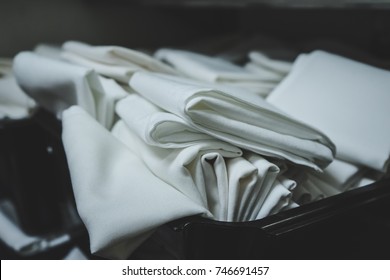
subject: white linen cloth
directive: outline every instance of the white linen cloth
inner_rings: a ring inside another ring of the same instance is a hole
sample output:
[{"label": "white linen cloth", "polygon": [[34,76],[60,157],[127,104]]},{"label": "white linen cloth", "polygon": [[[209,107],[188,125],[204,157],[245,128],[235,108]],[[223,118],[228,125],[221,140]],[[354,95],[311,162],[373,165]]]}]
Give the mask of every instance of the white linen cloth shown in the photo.
[{"label": "white linen cloth", "polygon": [[125,97],[130,93],[127,91],[114,80],[106,78],[99,76],[99,80],[101,84],[103,91],[103,95],[95,95],[95,103],[97,116],[97,120],[105,127],[109,129],[112,127],[115,117],[115,107],[117,102]]},{"label": "white linen cloth", "polygon": [[137,71],[147,71],[178,75],[178,72],[171,67],[152,57],[142,52],[118,46],[92,46],[81,42],[69,41],[64,43],[62,47],[64,51],[62,57],[74,63],[93,69],[99,73],[106,76],[117,80],[127,84],[132,74]]},{"label": "white linen cloth", "polygon": [[390,111],[387,106],[390,102],[390,72],[354,61],[335,55],[321,51],[315,51],[309,54],[299,56],[295,63],[291,72],[269,96],[267,100],[271,103],[292,116],[319,129],[328,135],[336,145],[337,149],[336,158],[358,165],[362,165],[382,172],[386,171],[390,152],[390,123],[386,120],[390,119]]},{"label": "white linen cloth", "polygon": [[268,193],[260,209],[256,216],[256,219],[260,219],[265,217],[269,215],[275,214],[279,212],[288,207],[296,206],[292,200],[292,189],[290,189],[277,178],[273,183],[272,187],[270,188]]},{"label": "white linen cloth", "polygon": [[[195,143],[189,147],[174,149],[167,149],[148,145],[134,132],[126,126],[125,122],[121,120],[113,127],[112,134],[119,139],[135,154],[142,159],[145,164],[155,175],[174,187],[196,203],[210,210],[216,219],[221,220],[226,220],[223,208],[219,206],[223,190],[226,186],[209,183],[215,178],[217,182],[227,182],[226,169],[224,159],[241,156],[241,150],[226,143],[216,140],[212,140]],[[214,158],[212,165],[206,159]],[[210,197],[209,193],[218,195]],[[199,164],[201,168],[193,168]],[[219,158],[219,160],[214,159]]]},{"label": "white linen cloth", "polygon": [[208,140],[215,141],[215,137],[203,133],[192,127],[185,121],[181,118],[171,113],[164,111],[147,100],[136,94],[130,94],[129,96],[119,101],[116,106],[116,111],[118,115],[126,124],[134,132],[146,143],[150,145],[166,148],[181,148],[193,145],[195,143]]},{"label": "white linen cloth", "polygon": [[263,155],[290,160],[295,163],[308,166],[315,169],[319,169],[330,163],[333,158],[334,147],[331,141],[322,133],[300,122],[296,121],[283,113],[260,97],[241,90],[234,90],[230,87],[220,91],[221,87],[212,87],[208,84],[202,84],[186,79],[165,75],[139,72],[133,75],[129,85],[144,97],[156,105],[184,119],[190,126],[219,139]]},{"label": "white linen cloth", "polygon": [[94,117],[97,117],[94,98],[103,96],[103,89],[95,72],[85,68],[57,60],[44,57],[31,52],[21,52],[14,58],[14,73],[17,81],[23,90],[35,100],[38,104],[57,115],[60,119],[63,110],[67,109],[70,105],[78,105],[84,108],[90,114]]},{"label": "white linen cloth", "polygon": [[266,55],[259,51],[252,51],[248,54],[250,59],[255,65],[264,69],[268,69],[268,70],[273,72],[274,73],[278,73],[281,75],[286,75],[291,69],[293,64],[291,62],[269,58]]},{"label": "white linen cloth", "polygon": [[9,73],[9,74],[0,77],[0,119],[6,118],[15,119],[25,118],[29,116],[33,108],[35,108],[36,104],[33,99],[32,99],[24,93],[18,85],[13,75]]},{"label": "white linen cloth", "polygon": [[323,173],[315,174],[315,176],[324,181],[328,183],[337,189],[341,191],[345,191],[352,187],[361,179],[362,179],[366,171],[366,168],[360,167],[341,160],[335,159],[330,165],[325,168]]},{"label": "white linen cloth", "polygon": [[63,132],[62,137],[71,176],[72,183],[78,211],[89,233],[92,252],[107,258],[124,259],[153,232],[156,227],[172,220],[187,216],[198,214],[210,215],[208,211],[154,175],[137,156],[98,123],[80,107],[73,106],[63,113]]},{"label": "white linen cloth", "polygon": [[90,115],[94,117],[107,128],[111,127],[115,114],[114,109],[116,101],[126,96],[127,92],[113,80],[101,77],[92,70],[55,59],[52,59],[35,54],[31,52],[22,52],[15,57],[14,64],[14,69],[15,75],[20,86],[43,107],[55,114],[59,118],[61,118],[62,111],[73,105],[78,105],[84,108]]},{"label": "white linen cloth", "polygon": [[258,74],[260,78],[266,81],[273,82],[272,85],[276,84],[282,80],[285,76],[285,74],[283,73],[277,72],[266,68],[253,62],[247,62],[249,63],[245,64],[244,68],[251,72]]},{"label": "white linen cloth", "polygon": [[[246,155],[251,161],[241,156],[241,151],[233,146],[217,140],[211,140],[199,141],[183,148],[162,148],[148,145],[129,128],[124,121],[120,120],[116,124],[111,133],[120,140],[143,161],[153,174],[174,187],[192,200],[208,209],[213,215],[214,219],[222,221],[248,221],[255,211],[259,211],[279,171],[276,165],[253,153]],[[274,207],[280,203],[279,197],[273,197],[268,200],[269,207]],[[283,179],[287,186],[288,180]]]},{"label": "white linen cloth", "polygon": [[[260,210],[263,206],[264,202],[274,183],[276,179],[281,173],[281,169],[277,164],[272,163],[260,156],[254,153],[246,152],[243,156],[257,169],[257,178],[256,185],[251,194],[249,194],[247,205],[247,208],[244,213],[245,220],[255,220]],[[278,202],[277,198],[273,203],[275,206]]]},{"label": "white linen cloth", "polygon": [[317,200],[331,196],[336,195],[340,193],[356,187],[362,179],[367,174],[367,168],[359,167],[349,163],[336,159],[321,172],[315,172],[299,169],[301,168],[292,167],[287,173],[290,177],[297,181],[298,185],[297,189],[293,191],[295,201],[305,201],[304,203]]},{"label": "white linen cloth", "polygon": [[234,64],[228,61],[218,57],[213,57],[197,53],[182,50],[168,49],[163,49],[158,50],[155,54],[155,57],[172,65],[181,73],[188,77],[201,81],[213,83],[218,83],[241,87],[263,96],[267,95],[274,86],[274,84],[270,84],[268,78],[264,80],[260,74],[249,71],[243,67]]},{"label": "white linen cloth", "polygon": [[257,81],[259,80],[258,76],[248,71],[241,67],[223,59],[216,57],[212,57],[201,54],[188,51],[162,48],[155,53],[155,57],[172,65],[179,71],[187,76],[201,81],[212,82],[237,81]]}]

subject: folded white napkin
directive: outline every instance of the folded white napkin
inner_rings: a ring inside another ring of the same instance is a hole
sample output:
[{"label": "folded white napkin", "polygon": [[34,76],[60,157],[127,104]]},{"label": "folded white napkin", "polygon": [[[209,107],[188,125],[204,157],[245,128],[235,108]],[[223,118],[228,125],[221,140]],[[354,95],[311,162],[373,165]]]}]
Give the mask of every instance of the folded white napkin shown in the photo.
[{"label": "folded white napkin", "polygon": [[82,107],[95,118],[96,116],[95,97],[100,97],[104,95],[103,90],[96,73],[85,68],[57,60],[44,57],[31,52],[21,52],[14,58],[14,73],[17,81],[24,91],[36,101],[40,105],[60,117],[63,110],[67,109],[71,105],[78,105]]},{"label": "folded white napkin", "polygon": [[261,66],[253,62],[247,62],[249,63],[245,64],[244,68],[251,72],[255,73],[260,76],[262,80],[273,82],[276,84],[282,80],[285,76],[285,74],[280,72],[277,72],[267,68]]},{"label": "folded white napkin", "polygon": [[249,53],[249,57],[252,62],[259,67],[261,67],[283,75],[287,74],[291,69],[293,64],[291,62],[269,58],[266,55],[259,51],[252,51]]},{"label": "folded white napkin", "polygon": [[101,77],[92,70],[79,66],[70,64],[62,61],[45,57],[29,52],[22,52],[15,57],[14,70],[17,80],[21,87],[43,107],[54,113],[60,118],[63,111],[72,105],[79,105],[99,121],[103,126],[110,128],[113,122],[115,105],[118,100],[127,96],[127,92],[113,80]]},{"label": "folded white napkin", "polygon": [[155,57],[172,65],[179,71],[189,77],[202,81],[213,82],[236,81],[259,81],[258,75],[252,73],[241,67],[223,59],[216,57],[212,57],[188,51],[171,49],[160,49],[155,53]]},{"label": "folded white napkin", "polygon": [[291,201],[292,199],[292,192],[278,179],[276,179],[273,184],[268,193],[260,209],[256,216],[256,219],[260,219],[265,217],[269,215],[275,214],[292,205]]},{"label": "folded white napkin", "polygon": [[181,118],[171,113],[164,111],[147,100],[137,94],[132,94],[117,103],[116,108],[116,112],[129,128],[133,131],[146,143],[150,145],[167,148],[180,148],[190,146],[198,142],[209,140],[214,141],[215,137],[205,134],[194,128]]},{"label": "folded white napkin", "polygon": [[12,74],[8,74],[0,77],[0,119],[7,118],[16,119],[25,118],[29,116],[31,111],[36,105],[33,99],[28,96],[21,90]]},{"label": "folded white napkin", "polygon": [[[212,185],[207,177],[211,173],[218,182],[227,182],[226,167],[225,168],[224,158],[240,157],[242,153],[239,149],[226,143],[216,140],[199,141],[188,147],[175,149],[167,149],[148,145],[130,129],[126,125],[121,119],[113,128],[112,134],[119,139],[135,154],[144,161],[145,165],[157,176],[177,189],[193,201],[209,209],[213,214],[216,219],[226,219],[222,209],[219,205],[221,200],[218,195],[222,192],[220,188],[225,186]],[[210,197],[207,192],[217,193],[216,196]],[[209,163],[211,158],[213,158],[212,164]],[[215,160],[215,158],[220,158],[220,160]],[[199,166],[199,168],[194,167]]]},{"label": "folded white napkin", "polygon": [[335,55],[321,51],[316,51],[306,55],[302,55],[297,59],[291,72],[269,96],[268,101],[294,117],[319,129],[328,135],[336,145],[337,149],[336,158],[358,165],[363,165],[384,172],[387,168],[390,151],[390,124],[386,120],[390,119],[390,111],[387,106],[390,102],[390,72],[354,61]]},{"label": "folded white napkin", "polygon": [[366,168],[360,167],[341,160],[335,159],[330,165],[325,168],[323,173],[315,174],[316,177],[328,183],[340,191],[344,191],[352,187],[359,181],[362,179],[366,171]]},{"label": "folded white napkin", "polygon": [[202,213],[207,215],[208,211],[203,207],[197,204],[177,190],[154,175],[137,156],[98,123],[80,107],[74,106],[63,112],[63,132],[62,137],[65,149],[78,211],[89,232],[92,252],[108,258],[125,258],[152,233],[155,228],[169,221],[183,217]]},{"label": "folded white napkin", "polygon": [[[255,220],[260,210],[263,206],[264,202],[274,183],[276,179],[281,172],[281,170],[276,164],[272,163],[260,156],[254,153],[248,152],[243,156],[256,168],[257,172],[257,178],[256,185],[249,197],[249,201],[247,203],[247,208],[244,213],[245,220]],[[278,204],[278,200],[274,200],[274,205]]]},{"label": "folded white napkin", "polygon": [[294,189],[292,193],[293,201],[297,202],[300,205],[308,203],[322,199],[326,197],[325,193],[324,192],[322,188],[317,185],[317,182],[313,182],[309,177],[305,181],[298,184],[296,188]]},{"label": "folded white napkin", "polygon": [[118,46],[92,46],[81,42],[69,41],[64,43],[62,47],[64,51],[63,56],[66,59],[74,63],[91,68],[103,75],[110,77],[119,81],[127,83],[132,74],[137,71],[147,71],[178,75],[178,72],[171,67],[152,57],[142,52]]},{"label": "folded white napkin", "polygon": [[332,143],[325,135],[310,127],[289,117],[280,111],[260,97],[244,91],[234,90],[230,87],[221,92],[221,86],[212,88],[209,84],[204,85],[190,80],[166,75],[147,73],[135,73],[130,82],[130,86],[144,97],[156,105],[182,118],[191,126],[205,133],[227,142],[263,155],[286,159],[296,163],[318,169],[329,164],[333,157],[334,147]]},{"label": "folded white napkin", "polygon": [[116,103],[120,100],[126,97],[129,93],[115,81],[111,79],[109,79],[99,76],[99,80],[101,84],[103,91],[103,95],[95,95],[95,103],[97,116],[97,120],[105,127],[109,129],[112,127],[114,120]]},{"label": "folded white napkin", "polygon": [[228,214],[227,221],[243,221],[243,215],[246,209],[252,205],[248,205],[250,200],[250,195],[256,190],[254,190],[257,186],[257,169],[250,162],[243,158],[236,158],[227,161],[228,181]]}]

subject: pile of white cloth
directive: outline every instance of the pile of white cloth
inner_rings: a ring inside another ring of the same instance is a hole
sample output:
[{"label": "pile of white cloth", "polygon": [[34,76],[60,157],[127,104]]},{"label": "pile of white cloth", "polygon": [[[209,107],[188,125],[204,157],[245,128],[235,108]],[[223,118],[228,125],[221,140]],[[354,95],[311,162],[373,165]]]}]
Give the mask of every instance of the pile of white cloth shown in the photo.
[{"label": "pile of white cloth", "polygon": [[250,66],[248,70],[245,68],[218,57],[213,57],[183,50],[169,49],[160,49],[155,53],[155,57],[170,64],[171,65],[184,76],[195,80],[243,88],[264,97],[268,95],[271,90],[275,87],[275,82],[280,81],[282,77],[277,73],[273,74],[272,70],[268,71],[264,70],[262,74],[257,71],[258,67],[254,71]]},{"label": "pile of white cloth", "polygon": [[0,119],[20,119],[25,118],[29,116],[36,105],[33,99],[32,99],[23,92],[15,80],[15,78],[12,73],[12,59],[4,59],[0,58]]},{"label": "pile of white cloth", "polygon": [[[108,258],[126,258],[162,224],[185,216],[198,215],[221,221],[248,221],[257,219],[295,207],[303,203],[334,195],[362,184],[366,169],[361,168],[365,160],[351,161],[351,157],[339,156],[344,155],[342,142],[320,122],[313,121],[321,118],[339,124],[332,119],[334,111],[329,100],[325,109],[329,116],[324,116],[319,108],[325,94],[337,101],[354,100],[342,95],[350,80],[329,81],[333,88],[322,82],[333,77],[322,78],[325,72],[333,69],[320,66],[327,60],[311,64],[298,59],[294,64],[270,59],[257,50],[249,53],[250,62],[244,68],[221,59],[184,51],[161,49],[155,53],[155,58],[140,52],[116,46],[91,46],[76,42],[68,42],[63,45],[62,60],[56,56],[51,58],[29,52],[20,53],[15,59],[14,72],[19,85],[42,106],[56,114],[63,123],[63,139],[78,211],[89,232],[92,252]],[[386,89],[385,75],[377,80],[377,69],[363,73],[368,81],[371,77],[381,90]],[[379,143],[390,143],[388,134],[368,128],[362,134],[372,133],[385,139]],[[365,167],[383,171],[385,163],[383,158],[375,158],[375,166],[366,163]],[[378,149],[372,154],[365,149],[366,156],[386,154],[382,145],[370,149]],[[382,92],[371,103],[388,101]],[[377,121],[388,114],[379,105]],[[355,70],[337,64],[333,66],[349,73]],[[369,113],[366,118],[358,120],[358,124],[372,122]],[[321,95],[318,100],[308,98],[309,93]],[[255,84],[258,89],[270,85],[267,91],[253,90]],[[348,136],[342,136],[342,140],[349,141]],[[340,90],[337,94],[326,90]],[[267,100],[262,97],[270,94]]]},{"label": "pile of white cloth", "polygon": [[163,63],[156,59],[142,52],[118,46],[92,46],[81,42],[69,41],[62,45],[63,50],[62,57],[71,62],[78,65],[84,66],[88,68],[93,69],[97,72],[103,75],[124,83],[128,83],[130,78],[135,72],[144,71],[149,71],[176,75],[179,73],[168,65]]}]

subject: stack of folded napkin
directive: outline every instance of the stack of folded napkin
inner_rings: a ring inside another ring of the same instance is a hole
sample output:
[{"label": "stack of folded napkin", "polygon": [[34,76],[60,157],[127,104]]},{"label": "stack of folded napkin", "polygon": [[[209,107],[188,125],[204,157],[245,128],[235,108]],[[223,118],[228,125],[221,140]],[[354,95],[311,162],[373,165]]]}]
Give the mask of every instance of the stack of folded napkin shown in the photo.
[{"label": "stack of folded napkin", "polygon": [[378,69],[323,52],[302,55],[293,63],[271,59],[258,51],[250,51],[248,64],[244,68],[222,59],[180,50],[160,49],[155,54],[155,58],[135,50],[113,46],[91,46],[77,42],[65,42],[61,58],[46,57],[30,52],[22,52],[15,58],[14,73],[21,88],[39,104],[57,115],[63,124],[63,139],[78,211],[89,232],[92,252],[108,258],[126,258],[162,224],[185,216],[198,215],[221,221],[248,221],[258,219],[362,185],[368,169],[385,172],[389,153],[389,130],[383,121],[390,117],[385,104],[389,104],[389,72]]}]

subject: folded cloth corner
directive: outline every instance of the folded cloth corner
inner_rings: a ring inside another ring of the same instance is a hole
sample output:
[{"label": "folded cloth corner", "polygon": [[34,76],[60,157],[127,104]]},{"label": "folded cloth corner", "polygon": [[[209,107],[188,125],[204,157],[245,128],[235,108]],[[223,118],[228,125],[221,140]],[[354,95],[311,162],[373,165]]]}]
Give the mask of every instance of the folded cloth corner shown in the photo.
[{"label": "folded cloth corner", "polygon": [[165,223],[182,217],[200,214],[210,216],[209,212],[203,207],[195,203],[170,185],[155,176],[136,155],[81,108],[76,105],[63,112],[63,132],[62,137],[68,163],[78,211],[89,233],[92,252],[104,257],[119,259],[127,258],[157,227]]}]

